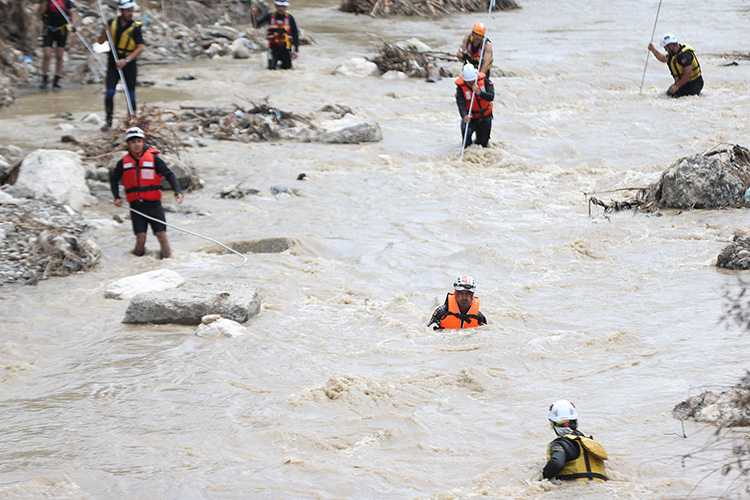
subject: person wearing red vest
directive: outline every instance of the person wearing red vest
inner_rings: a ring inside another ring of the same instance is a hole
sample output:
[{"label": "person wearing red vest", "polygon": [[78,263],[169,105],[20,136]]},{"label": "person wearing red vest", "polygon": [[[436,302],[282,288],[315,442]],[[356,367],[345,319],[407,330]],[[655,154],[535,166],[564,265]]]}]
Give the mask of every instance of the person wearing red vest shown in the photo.
[{"label": "person wearing red vest", "polygon": [[166,233],[165,216],[161,201],[161,180],[165,177],[175,194],[176,203],[182,203],[183,199],[179,184],[175,175],[158,156],[159,151],[145,145],[145,133],[139,127],[130,127],[125,134],[128,153],[116,165],[110,176],[110,185],[116,207],[124,205],[119,192],[119,184],[121,180],[126,192],[126,197],[131,209],[131,218],[133,230],[136,236],[136,243],[133,253],[138,256],[144,255],[147,231],[149,224],[160,245],[162,258],[170,258],[171,252]]},{"label": "person wearing red vest", "polygon": [[[492,102],[495,96],[494,86],[489,77],[477,71],[471,64],[466,64],[463,69],[462,76],[455,81],[457,87],[455,97],[459,112],[462,118],[461,128],[462,138],[466,138],[463,148],[472,144],[472,135],[476,133],[476,143],[484,147],[488,146],[491,131],[493,114],[492,115],[493,106]],[[468,126],[469,132],[465,133]]]},{"label": "person wearing red vest", "polygon": [[[492,43],[488,38],[485,42],[486,26],[481,22],[477,22],[470,33],[465,36],[458,50],[457,55],[458,59],[466,63],[470,63],[481,72],[490,77],[490,72],[493,62],[493,56]],[[482,63],[480,68],[479,60],[481,54],[482,58]]]},{"label": "person wearing red vest", "polygon": [[287,9],[290,3],[286,0],[274,0],[276,13],[268,13],[257,21],[255,17],[259,9],[255,6],[251,7],[253,26],[258,29],[268,23],[268,32],[267,37],[269,45],[268,70],[275,70],[279,61],[281,61],[281,69],[290,69],[292,65],[292,59],[298,58],[299,36],[296,22]]},{"label": "person wearing red vest", "polygon": [[474,296],[476,286],[472,277],[467,275],[462,275],[457,277],[453,285],[454,289],[454,293],[448,293],[444,303],[435,310],[430,321],[427,325],[428,327],[435,324],[434,329],[456,329],[476,327],[487,323],[485,316],[479,311],[480,299]]},{"label": "person wearing red vest", "polygon": [[[63,62],[68,30],[76,32],[76,25],[77,15],[72,0],[39,0],[38,13],[42,16],[43,24],[43,54],[41,71],[42,79],[39,88],[44,89],[48,88],[48,74],[53,44],[56,44],[56,60],[55,75],[52,88],[62,88],[61,81],[63,69]],[[66,16],[73,24],[69,25]]]}]

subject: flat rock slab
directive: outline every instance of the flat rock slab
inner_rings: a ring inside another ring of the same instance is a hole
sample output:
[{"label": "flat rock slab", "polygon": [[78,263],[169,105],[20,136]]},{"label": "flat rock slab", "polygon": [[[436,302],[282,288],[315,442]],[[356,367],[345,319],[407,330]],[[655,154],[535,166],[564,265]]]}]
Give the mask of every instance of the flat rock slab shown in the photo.
[{"label": "flat rock slab", "polygon": [[202,317],[209,314],[219,314],[224,318],[244,324],[259,313],[261,301],[256,288],[240,283],[203,283],[201,284],[189,284],[173,289],[140,293],[133,297],[126,311],[123,323],[130,324],[172,324],[195,325],[201,324]]},{"label": "flat rock slab", "polygon": [[160,270],[155,270],[128,277],[122,278],[111,284],[105,290],[105,297],[113,299],[131,299],[138,294],[147,292],[164,290],[177,287],[183,284],[185,280],[179,273],[165,269]]}]

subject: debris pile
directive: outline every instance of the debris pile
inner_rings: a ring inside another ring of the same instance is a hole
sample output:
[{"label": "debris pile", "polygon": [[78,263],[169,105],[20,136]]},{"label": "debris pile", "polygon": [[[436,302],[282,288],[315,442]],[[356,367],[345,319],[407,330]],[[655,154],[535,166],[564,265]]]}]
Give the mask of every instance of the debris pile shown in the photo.
[{"label": "debris pile", "polygon": [[[485,12],[489,10],[490,0],[341,0],[340,11],[383,17],[393,15],[438,17],[455,12]],[[514,0],[494,0],[493,10],[507,10],[521,8]]]},{"label": "debris pile", "polygon": [[453,76],[450,71],[440,66],[437,61],[457,62],[456,56],[443,52],[431,51],[428,46],[416,39],[390,43],[377,36],[367,33],[369,35],[379,39],[382,43],[379,53],[369,60],[377,65],[379,70],[384,73],[391,71],[397,71],[405,73],[409,77],[429,79],[431,81],[436,81],[443,77],[449,77]]},{"label": "debris pile", "polygon": [[680,420],[690,419],[723,427],[745,427],[750,426],[750,372],[748,372],[735,386],[718,394],[710,391],[706,391],[696,396],[691,397],[675,406],[673,410],[673,417]]}]

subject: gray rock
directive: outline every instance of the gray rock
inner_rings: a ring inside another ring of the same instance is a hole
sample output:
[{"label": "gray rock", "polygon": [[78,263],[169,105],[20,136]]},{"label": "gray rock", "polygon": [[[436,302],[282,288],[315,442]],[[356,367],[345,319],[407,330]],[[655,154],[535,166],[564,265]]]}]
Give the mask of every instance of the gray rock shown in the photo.
[{"label": "gray rock", "polygon": [[323,130],[313,139],[317,142],[355,144],[366,142],[378,142],[382,140],[382,133],[377,122],[359,117],[355,115],[349,114],[338,120],[328,120],[321,122],[319,127]]},{"label": "gray rock", "polygon": [[236,322],[225,318],[221,318],[208,322],[204,318],[203,322],[198,327],[195,334],[200,337],[227,337],[231,338],[243,335],[247,333],[247,328]]},{"label": "gray rock", "polygon": [[57,203],[69,205],[79,212],[83,206],[91,204],[95,201],[89,192],[86,182],[86,172],[77,154],[69,151],[41,149],[33,152],[25,157],[21,165],[15,186],[29,190],[39,199],[49,199]]},{"label": "gray rock", "polygon": [[734,235],[732,242],[723,249],[717,258],[717,266],[723,268],[735,270],[750,270],[750,235],[739,233]]},{"label": "gray rock", "polygon": [[175,289],[153,292],[140,293],[133,297],[126,311],[123,323],[132,324],[171,324],[200,325],[202,317],[208,314],[219,314],[224,318],[243,323],[257,315],[260,309],[260,297],[256,289],[241,283],[203,283],[201,284],[187,284]]},{"label": "gray rock", "polygon": [[750,406],[746,403],[750,398],[750,389],[744,385],[739,385],[719,394],[707,391],[697,396],[691,397],[675,406],[673,413],[674,418],[681,420],[691,419],[724,427],[750,426]]},{"label": "gray rock", "polygon": [[156,292],[178,287],[184,283],[184,278],[177,272],[165,269],[161,269],[122,278],[109,285],[105,290],[105,298],[115,299],[119,300],[132,298],[139,293],[152,292]]}]

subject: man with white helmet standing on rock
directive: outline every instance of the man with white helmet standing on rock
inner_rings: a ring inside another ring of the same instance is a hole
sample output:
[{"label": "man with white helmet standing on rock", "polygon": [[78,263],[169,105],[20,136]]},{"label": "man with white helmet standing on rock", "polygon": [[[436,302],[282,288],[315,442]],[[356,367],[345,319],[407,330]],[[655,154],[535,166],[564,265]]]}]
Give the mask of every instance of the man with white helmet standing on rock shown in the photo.
[{"label": "man with white helmet standing on rock", "polygon": [[671,33],[667,33],[660,40],[661,47],[666,50],[666,54],[661,52],[650,42],[648,48],[659,61],[667,64],[675,83],[668,88],[667,94],[675,98],[688,95],[699,95],[704,85],[701,69],[693,48],[688,45],[678,43],[676,36]]},{"label": "man with white helmet standing on rock", "polygon": [[299,45],[299,36],[297,26],[294,18],[287,9],[290,3],[286,0],[274,0],[276,13],[268,13],[259,20],[254,19],[259,9],[255,6],[251,7],[253,26],[257,28],[269,24],[267,37],[269,46],[268,69],[275,70],[279,61],[281,62],[281,69],[291,69],[293,59],[297,58]]},{"label": "man with white helmet standing on rock", "polygon": [[130,127],[125,134],[126,144],[128,152],[116,165],[110,176],[110,185],[115,205],[119,207],[123,205],[119,190],[119,183],[121,179],[131,211],[132,226],[136,237],[136,243],[133,253],[137,256],[144,255],[147,232],[149,224],[160,245],[162,259],[170,257],[171,250],[167,239],[164,210],[161,203],[162,194],[161,187],[162,178],[166,178],[174,192],[177,203],[182,203],[183,199],[178,181],[175,175],[158,156],[159,151],[151,147],[145,147],[145,132],[138,127]]},{"label": "man with white helmet standing on rock", "polygon": [[[137,4],[132,0],[120,0],[118,6],[121,15],[107,21],[98,39],[98,43],[103,43],[108,40],[107,33],[108,30],[115,47],[110,49],[106,79],[105,107],[106,119],[106,125],[101,129],[109,130],[112,125],[114,106],[114,98],[117,84],[120,79],[119,71],[122,71],[132,107],[135,111],[135,90],[137,74],[136,60],[146,47],[141,30],[142,23],[133,21],[134,10]],[[118,59],[116,63],[111,50],[116,50]]]},{"label": "man with white helmet standing on rock", "polygon": [[479,310],[480,300],[474,296],[476,286],[472,277],[467,275],[462,275],[457,277],[453,284],[454,292],[447,295],[444,303],[435,310],[430,321],[426,326],[436,325],[433,329],[457,329],[474,327],[482,325],[487,323],[485,316]]},{"label": "man with white helmet standing on rock", "polygon": [[[461,127],[462,141],[465,137],[464,148],[472,144],[472,135],[476,132],[476,143],[486,148],[491,134],[493,102],[495,95],[494,86],[490,79],[483,73],[477,71],[472,64],[466,64],[463,68],[461,77],[455,81],[457,87],[455,96],[458,109],[462,119]],[[467,126],[469,130],[466,132]]]},{"label": "man with white helmet standing on rock", "polygon": [[548,444],[547,461],[541,476],[546,479],[553,479],[602,482],[607,480],[604,469],[604,461],[607,457],[607,453],[601,445],[591,437],[586,437],[577,429],[578,415],[574,405],[566,400],[559,400],[551,405],[548,417],[551,426],[559,437]]}]

